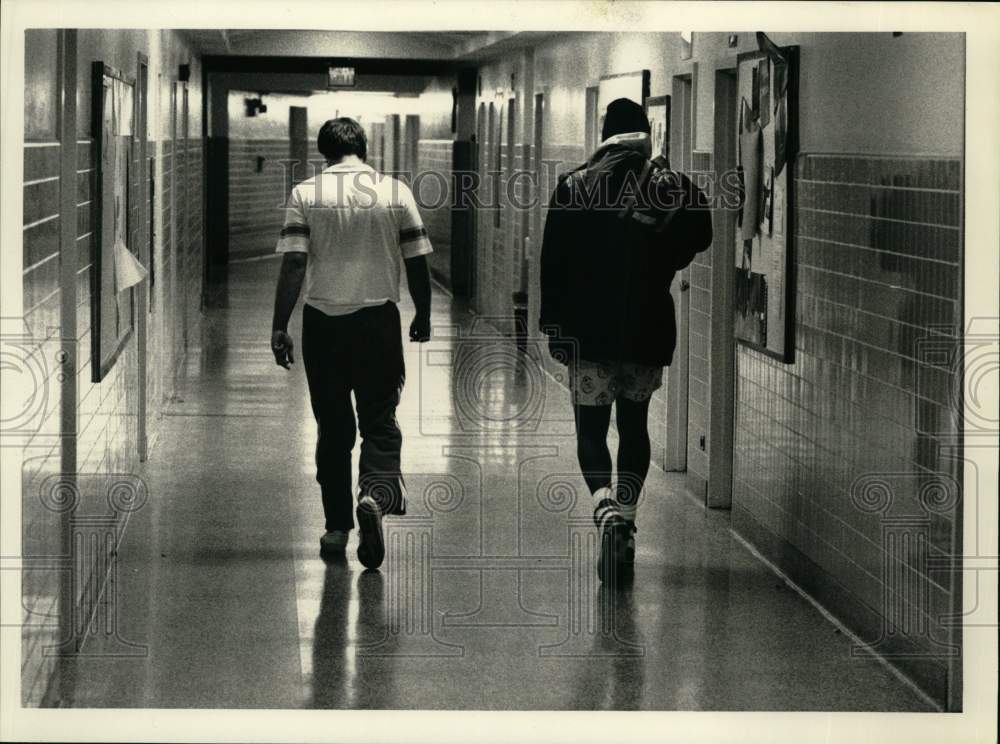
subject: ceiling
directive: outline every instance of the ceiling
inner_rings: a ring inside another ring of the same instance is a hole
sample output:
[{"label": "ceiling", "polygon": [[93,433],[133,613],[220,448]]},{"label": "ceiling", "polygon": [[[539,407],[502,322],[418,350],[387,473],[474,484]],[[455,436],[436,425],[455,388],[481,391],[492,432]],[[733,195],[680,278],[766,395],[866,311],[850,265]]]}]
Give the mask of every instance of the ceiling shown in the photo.
[{"label": "ceiling", "polygon": [[201,29],[179,31],[195,49],[203,55],[224,56],[256,56],[449,60],[460,61],[482,60],[536,40],[548,34],[533,32],[466,31],[335,31],[256,29]]}]

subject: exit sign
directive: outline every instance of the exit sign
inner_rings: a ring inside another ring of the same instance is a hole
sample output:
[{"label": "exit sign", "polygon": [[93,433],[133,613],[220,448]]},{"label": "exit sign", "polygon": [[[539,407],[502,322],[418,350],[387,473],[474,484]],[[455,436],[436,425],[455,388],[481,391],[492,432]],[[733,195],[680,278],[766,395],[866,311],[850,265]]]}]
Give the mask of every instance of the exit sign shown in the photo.
[{"label": "exit sign", "polygon": [[354,87],[355,83],[355,71],[353,67],[334,67],[332,66],[328,68],[328,88]]}]

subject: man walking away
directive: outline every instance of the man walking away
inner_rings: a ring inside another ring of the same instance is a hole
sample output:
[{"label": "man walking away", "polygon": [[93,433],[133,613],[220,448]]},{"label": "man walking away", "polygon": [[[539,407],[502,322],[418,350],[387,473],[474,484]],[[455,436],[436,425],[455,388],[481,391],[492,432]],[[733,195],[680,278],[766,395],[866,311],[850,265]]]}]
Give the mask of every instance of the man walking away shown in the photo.
[{"label": "man walking away", "polygon": [[400,468],[402,436],[395,415],[405,377],[399,312],[400,282],[404,265],[416,313],[409,332],[410,341],[423,342],[430,338],[430,279],[426,255],[433,252],[410,189],[401,181],[375,172],[365,161],[367,153],[364,129],[350,117],[328,120],[319,131],[318,148],[329,164],[322,173],[297,185],[290,194],[277,251],[283,255],[275,302],[271,346],[277,364],[287,369],[293,362],[293,342],[286,327],[305,280],[302,349],[312,407],[318,426],[316,465],[327,529],[320,542],[322,555],[342,554],[354,525],[351,454],[356,438],[355,411],[350,397],[353,391],[357,406],[357,423],[362,439],[359,467],[357,515],[360,532],[357,556],[366,568],[379,568],[385,556],[381,519],[385,514],[405,514],[405,490]]},{"label": "man walking away", "polygon": [[[641,105],[621,97],[608,105],[602,131],[602,143],[584,165],[560,178],[551,199],[544,230],[541,263],[540,329],[549,335],[552,356],[568,366],[577,433],[577,454],[582,471],[593,498],[594,518],[603,542],[598,570],[601,580],[631,578],[635,551],[634,531],[638,501],[650,464],[650,446],[647,423],[650,396],[662,385],[663,367],[670,364],[676,341],[675,313],[669,289],[675,273],[688,265],[712,240],[711,217],[704,194],[685,176],[671,171],[660,157],[651,162],[650,125]],[[617,482],[612,491],[612,466],[607,437],[613,403],[618,431]]]}]

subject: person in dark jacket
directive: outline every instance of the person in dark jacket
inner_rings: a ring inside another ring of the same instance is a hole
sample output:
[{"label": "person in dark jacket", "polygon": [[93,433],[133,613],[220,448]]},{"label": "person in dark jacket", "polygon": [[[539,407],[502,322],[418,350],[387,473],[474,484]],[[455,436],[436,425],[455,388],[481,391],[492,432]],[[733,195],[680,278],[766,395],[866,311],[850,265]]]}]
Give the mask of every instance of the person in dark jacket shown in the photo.
[{"label": "person in dark jacket", "polygon": [[[636,509],[651,458],[647,422],[650,396],[662,385],[663,367],[670,365],[676,342],[675,311],[669,289],[674,276],[712,243],[711,216],[705,196],[685,175],[671,171],[661,158],[651,161],[650,126],[642,106],[623,97],[608,104],[602,130],[602,143],[583,166],[560,177],[550,201],[542,243],[540,329],[549,336],[549,350],[557,361],[567,365],[575,415],[579,462],[594,501],[594,519],[603,540],[598,571],[602,582],[612,575],[628,579],[634,562]],[[616,487],[612,490],[612,461],[606,441],[614,403],[619,437]]]}]

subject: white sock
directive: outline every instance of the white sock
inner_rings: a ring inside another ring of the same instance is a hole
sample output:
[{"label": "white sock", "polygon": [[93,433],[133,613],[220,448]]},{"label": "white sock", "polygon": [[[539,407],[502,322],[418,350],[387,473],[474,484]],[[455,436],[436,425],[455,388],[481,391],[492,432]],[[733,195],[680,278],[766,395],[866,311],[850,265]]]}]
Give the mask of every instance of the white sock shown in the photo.
[{"label": "white sock", "polygon": [[637,509],[637,504],[626,505],[616,501],[619,512],[624,519],[631,524],[634,525],[636,519]]},{"label": "white sock", "polygon": [[[638,496],[632,494],[630,489],[625,488],[622,484],[618,484],[615,494],[615,501],[622,517],[634,528],[638,506]],[[622,496],[626,497],[624,502]]]},{"label": "white sock", "polygon": [[593,518],[598,529],[601,533],[610,520],[616,518],[621,518],[620,508],[613,496],[611,489],[606,487],[597,490],[592,496],[594,508]]}]

